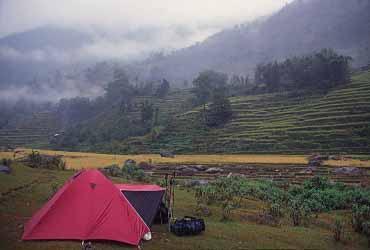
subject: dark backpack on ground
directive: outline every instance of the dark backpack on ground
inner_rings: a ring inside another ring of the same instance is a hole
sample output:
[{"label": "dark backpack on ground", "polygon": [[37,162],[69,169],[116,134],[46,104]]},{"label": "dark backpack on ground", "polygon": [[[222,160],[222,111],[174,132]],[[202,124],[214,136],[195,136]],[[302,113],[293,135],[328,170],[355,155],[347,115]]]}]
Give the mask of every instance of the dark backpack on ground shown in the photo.
[{"label": "dark backpack on ground", "polygon": [[176,220],[171,226],[170,228],[173,233],[178,236],[195,235],[199,234],[203,231],[205,231],[205,224],[203,219],[199,219],[192,217],[186,216],[182,219]]}]

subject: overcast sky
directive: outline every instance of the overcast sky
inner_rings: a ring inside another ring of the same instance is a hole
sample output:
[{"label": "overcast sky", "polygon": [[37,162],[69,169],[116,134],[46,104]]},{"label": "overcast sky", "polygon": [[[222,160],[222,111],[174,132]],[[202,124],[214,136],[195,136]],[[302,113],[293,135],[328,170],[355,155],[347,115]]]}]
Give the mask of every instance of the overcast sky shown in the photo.
[{"label": "overcast sky", "polygon": [[59,1],[55,0],[0,0],[0,37],[13,33],[26,30],[40,26],[53,24],[89,28],[93,27],[109,30],[130,30],[139,28],[156,27],[181,26],[202,29],[219,29],[229,25],[247,21],[253,18],[270,13],[279,8],[291,0],[63,0]]},{"label": "overcast sky", "polygon": [[0,38],[15,33],[49,25],[59,26],[92,32],[95,37],[95,43],[75,51],[53,51],[53,49],[32,51],[28,54],[21,54],[11,48],[0,48],[0,55],[12,56],[18,58],[23,57],[27,59],[48,60],[52,59],[59,60],[64,59],[68,62],[82,58],[89,60],[94,59],[98,60],[105,59],[137,59],[146,56],[154,51],[176,49],[188,46],[201,41],[224,28],[247,22],[261,16],[267,15],[279,9],[293,0],[58,0],[0,0]]},{"label": "overcast sky", "polygon": [[[81,62],[91,62],[103,60],[139,60],[146,57],[154,52],[182,48],[201,41],[222,29],[250,21],[258,17],[265,16],[279,9],[293,0],[0,0],[0,38],[16,33],[44,26],[58,26],[90,32],[93,38],[93,42],[76,49],[60,49],[49,46],[25,52],[19,51],[12,47],[0,47],[0,57],[4,59],[38,62],[49,62],[64,63],[68,65]],[[24,93],[28,93],[28,89],[25,89]]]}]

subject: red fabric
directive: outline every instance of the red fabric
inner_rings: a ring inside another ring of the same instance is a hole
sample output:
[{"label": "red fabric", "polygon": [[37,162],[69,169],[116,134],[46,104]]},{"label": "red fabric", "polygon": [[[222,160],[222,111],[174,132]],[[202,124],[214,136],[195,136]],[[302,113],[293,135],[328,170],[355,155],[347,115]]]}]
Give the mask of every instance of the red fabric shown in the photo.
[{"label": "red fabric", "polygon": [[157,185],[148,185],[130,184],[115,184],[115,185],[119,190],[128,191],[164,191],[165,189]]},{"label": "red fabric", "polygon": [[112,240],[130,244],[137,245],[144,235],[150,231],[149,227],[147,226],[137,212],[112,182],[108,179],[98,170],[86,170],[77,174],[68,181],[30,220],[25,226],[24,234],[22,240],[59,239],[88,240]]}]

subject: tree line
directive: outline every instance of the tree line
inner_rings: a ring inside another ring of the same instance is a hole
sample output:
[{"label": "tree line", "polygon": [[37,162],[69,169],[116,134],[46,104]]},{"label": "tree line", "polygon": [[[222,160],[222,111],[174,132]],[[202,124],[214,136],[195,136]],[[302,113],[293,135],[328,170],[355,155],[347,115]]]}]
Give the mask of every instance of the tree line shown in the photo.
[{"label": "tree line", "polygon": [[350,63],[352,59],[349,57],[337,54],[333,49],[322,49],[321,51],[312,53],[301,57],[293,57],[280,62],[272,62],[260,64],[256,67],[255,74],[255,82],[259,84],[265,84],[266,91],[271,92],[286,90],[307,90],[322,91],[348,82],[350,78]]}]

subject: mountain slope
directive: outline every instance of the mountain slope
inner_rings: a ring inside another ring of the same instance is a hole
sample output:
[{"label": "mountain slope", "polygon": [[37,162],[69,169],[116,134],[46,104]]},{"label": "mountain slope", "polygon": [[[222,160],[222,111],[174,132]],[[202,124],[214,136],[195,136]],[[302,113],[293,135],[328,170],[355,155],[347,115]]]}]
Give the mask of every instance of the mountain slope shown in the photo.
[{"label": "mountain slope", "polygon": [[[56,84],[54,78],[57,72],[61,72],[68,70],[76,69],[76,65],[70,65],[70,59],[68,54],[90,43],[93,39],[89,34],[71,29],[58,28],[54,27],[43,27],[11,35],[0,39],[0,89],[18,89],[26,86],[32,90],[32,84],[43,84],[51,87]],[[18,93],[14,90],[14,94]]]},{"label": "mountain slope", "polygon": [[11,35],[5,37],[0,39],[0,47],[5,47],[12,48],[18,51],[27,52],[38,49],[41,50],[50,47],[57,49],[63,49],[68,50],[73,49],[77,49],[83,46],[92,42],[92,37],[86,33],[74,30],[62,28],[50,27],[43,27]]},{"label": "mountain slope", "polygon": [[186,79],[191,81],[199,71],[210,69],[218,70],[231,74],[251,74],[258,63],[274,60],[278,60],[296,55],[300,55],[328,47],[333,48],[339,52],[354,57],[354,66],[370,63],[370,2],[366,0],[349,1],[345,0],[297,0],[285,7],[277,13],[266,19],[220,32],[201,43],[178,51],[166,57],[149,62],[142,66],[149,72],[154,69],[168,79],[181,83]]},{"label": "mountain slope", "polygon": [[294,93],[288,94],[282,94],[278,93],[259,95],[236,97],[230,98],[234,115],[232,120],[222,128],[216,129],[209,129],[202,125],[201,109],[197,109],[178,116],[157,141],[134,139],[128,140],[125,144],[131,147],[129,152],[151,152],[163,149],[170,149],[180,153],[285,153],[301,153],[324,152],[366,154],[370,154],[370,71],[354,74],[352,82],[340,88],[335,89],[324,95],[308,96],[298,96]]}]

